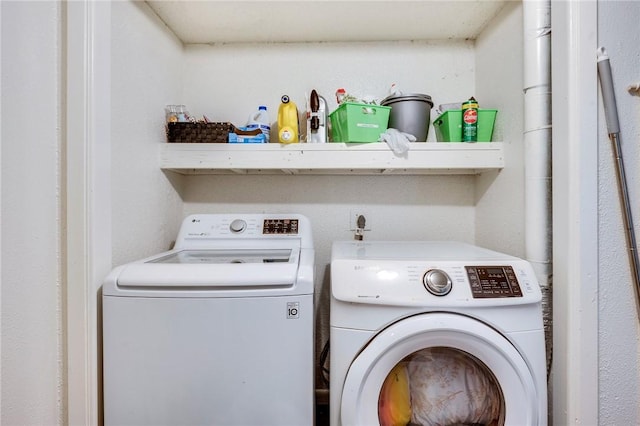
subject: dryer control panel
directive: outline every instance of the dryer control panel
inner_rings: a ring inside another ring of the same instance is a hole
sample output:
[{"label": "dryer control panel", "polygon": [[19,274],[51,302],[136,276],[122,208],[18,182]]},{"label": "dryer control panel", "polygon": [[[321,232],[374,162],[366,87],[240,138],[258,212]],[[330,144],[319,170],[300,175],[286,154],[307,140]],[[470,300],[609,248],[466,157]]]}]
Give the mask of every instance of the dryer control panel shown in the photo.
[{"label": "dryer control panel", "polygon": [[514,271],[511,266],[465,266],[473,298],[493,298],[516,297],[522,297],[522,292]]},{"label": "dryer control panel", "polygon": [[459,242],[410,242],[344,241],[333,243],[331,267],[331,292],[334,299],[342,302],[379,305],[433,307],[438,309],[451,308],[527,305],[540,303],[542,296],[533,268],[529,262],[520,258]]}]

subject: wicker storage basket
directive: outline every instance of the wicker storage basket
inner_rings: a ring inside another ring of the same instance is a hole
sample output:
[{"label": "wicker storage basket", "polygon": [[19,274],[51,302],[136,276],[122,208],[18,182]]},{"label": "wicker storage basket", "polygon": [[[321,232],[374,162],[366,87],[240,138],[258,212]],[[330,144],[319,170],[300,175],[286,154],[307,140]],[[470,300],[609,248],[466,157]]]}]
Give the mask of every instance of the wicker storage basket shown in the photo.
[{"label": "wicker storage basket", "polygon": [[200,123],[182,122],[176,122],[174,123],[168,123],[166,128],[167,140],[170,143],[227,143],[229,133],[234,131],[235,127],[231,123],[227,122]]}]

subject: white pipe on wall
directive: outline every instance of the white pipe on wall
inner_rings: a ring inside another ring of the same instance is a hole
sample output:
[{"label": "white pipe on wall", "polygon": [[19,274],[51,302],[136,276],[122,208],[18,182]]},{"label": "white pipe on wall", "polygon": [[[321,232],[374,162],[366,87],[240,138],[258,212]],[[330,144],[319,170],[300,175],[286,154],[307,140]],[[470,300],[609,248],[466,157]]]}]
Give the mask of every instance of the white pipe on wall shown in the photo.
[{"label": "white pipe on wall", "polygon": [[551,35],[551,0],[524,0],[523,4],[524,38],[524,124],[525,182],[525,256],[532,265],[542,289],[543,297],[543,312],[549,363],[551,350],[551,284],[552,280],[551,257],[552,236],[551,221]]}]

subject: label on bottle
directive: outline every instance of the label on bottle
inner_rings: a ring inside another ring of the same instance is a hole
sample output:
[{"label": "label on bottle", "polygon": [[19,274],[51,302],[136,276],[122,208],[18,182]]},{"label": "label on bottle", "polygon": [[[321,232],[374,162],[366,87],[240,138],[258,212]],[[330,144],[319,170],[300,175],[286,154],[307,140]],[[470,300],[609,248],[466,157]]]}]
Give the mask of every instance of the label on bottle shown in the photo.
[{"label": "label on bottle", "polygon": [[251,130],[256,129],[260,129],[263,133],[268,134],[270,131],[270,126],[265,124],[257,123],[251,123],[246,126],[247,129]]},{"label": "label on bottle", "polygon": [[467,101],[462,104],[462,142],[476,142],[477,140],[478,109],[478,104],[476,100],[472,97]]},{"label": "label on bottle", "polygon": [[289,128],[285,128],[280,131],[280,138],[281,142],[285,143],[292,142],[293,138],[293,134]]},{"label": "label on bottle", "polygon": [[246,126],[247,131],[248,130],[260,129],[265,136],[266,137],[266,141],[269,142],[270,137],[270,126],[262,123],[251,123]]}]

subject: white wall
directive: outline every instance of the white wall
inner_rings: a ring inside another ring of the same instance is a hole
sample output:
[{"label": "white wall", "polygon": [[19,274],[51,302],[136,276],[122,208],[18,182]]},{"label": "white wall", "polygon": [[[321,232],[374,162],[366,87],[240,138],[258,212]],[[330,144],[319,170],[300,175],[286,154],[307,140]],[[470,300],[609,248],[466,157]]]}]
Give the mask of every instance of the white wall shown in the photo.
[{"label": "white wall", "polygon": [[477,70],[475,75],[476,95],[482,107],[498,110],[497,124],[493,139],[504,141],[505,155],[505,167],[495,176],[491,173],[485,174],[478,179],[476,189],[476,244],[524,258],[524,187],[523,100],[523,52],[522,7],[521,2],[509,2],[497,17],[484,29],[476,43],[476,53],[475,57]]},{"label": "white wall", "polygon": [[61,204],[63,192],[59,170],[61,160],[60,73],[60,4],[56,2],[21,2],[1,1],[2,124],[1,207],[2,264],[1,268],[2,314],[1,323],[2,341],[1,404],[0,423],[4,425],[62,424],[64,416],[64,331],[61,325],[64,319],[60,232],[62,219]]},{"label": "white wall", "polygon": [[[640,363],[640,329],[633,284],[631,279],[617,185],[612,147],[606,134],[606,125],[600,102],[598,122],[599,126],[599,170],[599,276],[599,346],[600,424],[640,424],[640,383],[639,379]],[[621,140],[636,236],[640,233],[640,150],[640,97],[630,95],[627,91],[627,85],[640,81],[639,56],[640,33],[637,29],[640,18],[640,3],[632,1],[615,1],[598,3],[598,44],[605,47],[609,53],[621,129]]]},{"label": "white wall", "polygon": [[[185,69],[185,96],[191,110],[198,115],[203,113],[215,120],[232,122],[237,125],[245,125],[249,114],[261,104],[267,105],[272,121],[276,121],[281,95],[288,94],[302,113],[305,107],[305,96],[314,88],[325,97],[330,112],[336,109],[335,90],[342,87],[356,96],[371,95],[380,100],[387,96],[389,87],[395,82],[403,92],[429,94],[436,103],[455,102],[469,97],[474,91],[474,51],[472,42],[459,41],[417,42],[242,44],[190,45],[187,49]],[[435,140],[435,134],[431,129],[429,140]]]},{"label": "white wall", "polygon": [[176,175],[171,175],[171,182],[158,166],[158,147],[165,142],[164,129],[164,105],[184,102],[182,90],[184,80],[182,71],[184,66],[182,44],[149,9],[144,2],[112,2],[112,46],[111,50],[112,92],[112,206],[113,264],[118,265],[169,249],[175,237],[182,218],[182,201],[173,186],[180,187],[181,179]]}]

